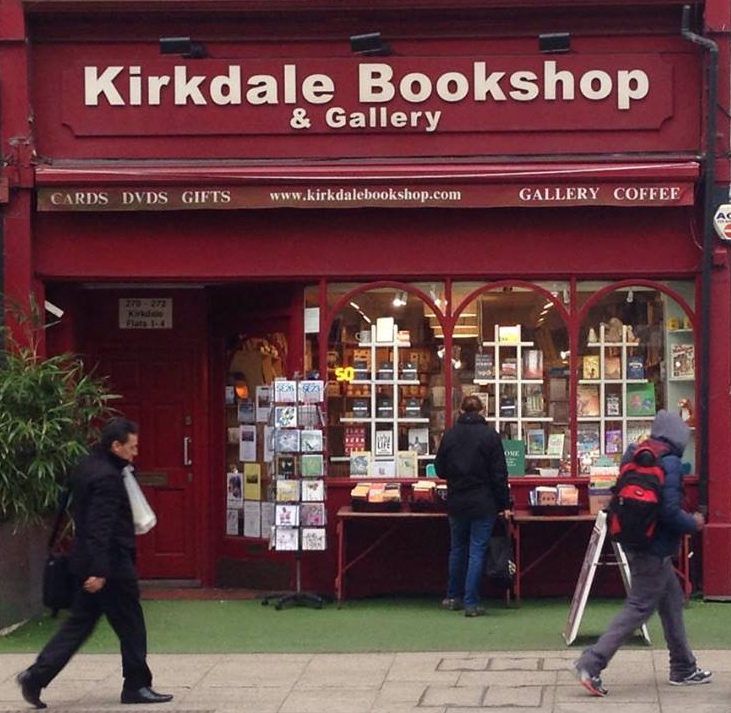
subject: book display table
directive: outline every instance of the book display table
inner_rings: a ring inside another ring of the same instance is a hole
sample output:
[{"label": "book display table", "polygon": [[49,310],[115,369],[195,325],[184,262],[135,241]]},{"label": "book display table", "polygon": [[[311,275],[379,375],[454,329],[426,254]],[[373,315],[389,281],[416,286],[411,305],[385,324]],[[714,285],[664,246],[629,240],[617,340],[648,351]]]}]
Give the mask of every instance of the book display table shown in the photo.
[{"label": "book display table", "polygon": [[[393,537],[401,528],[417,521],[422,521],[426,519],[443,520],[447,518],[447,512],[438,510],[430,511],[393,511],[389,512],[379,511],[353,511],[352,506],[344,506],[339,509],[336,516],[337,520],[336,529],[338,544],[337,569],[335,580],[335,597],[339,608],[345,598],[346,573],[360,561],[378,548],[386,541]],[[347,536],[349,522],[374,520],[382,522],[382,533],[349,561],[348,559]]]},{"label": "book display table", "polygon": [[[535,515],[525,510],[517,510],[513,512],[512,523],[512,531],[514,543],[516,571],[514,587],[515,602],[520,602],[523,577],[555,552],[572,537],[578,536],[577,531],[583,527],[583,523],[587,523],[587,539],[591,526],[596,520],[597,516],[586,511],[571,515]],[[523,563],[521,542],[523,528],[529,527],[538,523],[551,523],[562,526],[563,530],[556,538],[551,540],[549,546],[541,552],[528,564]],[[686,535],[681,539],[681,549],[676,568],[680,579],[688,602],[692,589],[689,560],[690,552],[690,537]]]}]

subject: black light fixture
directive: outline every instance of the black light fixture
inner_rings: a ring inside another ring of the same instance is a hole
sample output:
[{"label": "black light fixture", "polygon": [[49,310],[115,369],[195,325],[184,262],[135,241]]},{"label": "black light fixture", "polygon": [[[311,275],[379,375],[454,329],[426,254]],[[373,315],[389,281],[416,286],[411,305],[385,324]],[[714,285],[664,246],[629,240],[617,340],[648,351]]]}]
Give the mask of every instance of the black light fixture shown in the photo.
[{"label": "black light fixture", "polygon": [[208,57],[208,53],[204,46],[200,43],[192,41],[190,37],[162,37],[159,41],[160,54],[165,55],[180,55],[185,58],[199,59]]},{"label": "black light fixture", "polygon": [[383,40],[379,32],[350,36],[351,51],[355,54],[366,56],[389,56],[391,53],[391,49]]},{"label": "black light fixture", "polygon": [[571,35],[567,32],[558,32],[554,33],[539,34],[539,50],[543,53],[561,53],[570,51],[571,47]]}]

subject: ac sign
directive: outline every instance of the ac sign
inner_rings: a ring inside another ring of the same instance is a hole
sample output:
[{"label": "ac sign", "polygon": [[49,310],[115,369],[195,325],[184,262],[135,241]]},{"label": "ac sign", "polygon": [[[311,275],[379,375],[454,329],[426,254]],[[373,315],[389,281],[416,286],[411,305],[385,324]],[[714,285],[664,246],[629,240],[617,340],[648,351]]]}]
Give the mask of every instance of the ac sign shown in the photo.
[{"label": "ac sign", "polygon": [[718,237],[722,240],[731,242],[731,204],[724,204],[719,206],[716,210],[714,218],[714,226]]}]

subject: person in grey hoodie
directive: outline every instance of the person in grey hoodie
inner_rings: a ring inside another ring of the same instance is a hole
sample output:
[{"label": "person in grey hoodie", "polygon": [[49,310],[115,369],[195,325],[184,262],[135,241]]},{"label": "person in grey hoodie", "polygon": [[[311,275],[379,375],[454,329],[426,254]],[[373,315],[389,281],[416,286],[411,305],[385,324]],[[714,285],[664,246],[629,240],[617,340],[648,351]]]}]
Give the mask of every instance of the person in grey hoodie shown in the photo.
[{"label": "person in grey hoodie", "polygon": [[[608,692],[602,685],[600,674],[623,643],[657,611],[660,617],[669,654],[669,684],[678,686],[707,683],[711,678],[711,672],[699,668],[687,638],[683,615],[684,595],[673,566],[672,557],[678,553],[682,535],[699,532],[705,525],[704,516],[698,512],[691,514],[683,511],[683,465],[680,461],[690,436],[690,429],[679,415],[660,409],[652,423],[651,439],[662,442],[668,450],[661,458],[661,465],[666,475],[661,493],[661,502],[657,525],[648,549],[640,551],[626,550],[631,576],[631,587],[622,610],[610,623],[606,631],[593,646],[586,648],[574,665],[574,673],[586,689],[594,696],[606,696]],[[631,444],[623,456],[622,463],[628,462],[633,456],[636,444]]]}]

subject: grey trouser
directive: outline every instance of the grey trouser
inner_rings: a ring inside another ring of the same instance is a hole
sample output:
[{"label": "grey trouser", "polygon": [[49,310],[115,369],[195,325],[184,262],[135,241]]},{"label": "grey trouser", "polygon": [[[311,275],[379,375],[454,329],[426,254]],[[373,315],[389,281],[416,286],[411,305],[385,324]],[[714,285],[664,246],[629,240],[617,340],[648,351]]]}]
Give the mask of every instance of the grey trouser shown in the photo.
[{"label": "grey trouser", "polygon": [[605,632],[594,645],[584,650],[577,663],[578,667],[585,669],[592,676],[596,676],[603,670],[623,643],[657,611],[661,620],[664,636],[669,652],[670,674],[686,675],[696,670],[696,660],[688,642],[683,618],[684,594],[676,575],[670,557],[663,558],[643,553],[627,553],[631,577],[631,588],[621,611],[611,622]]}]

